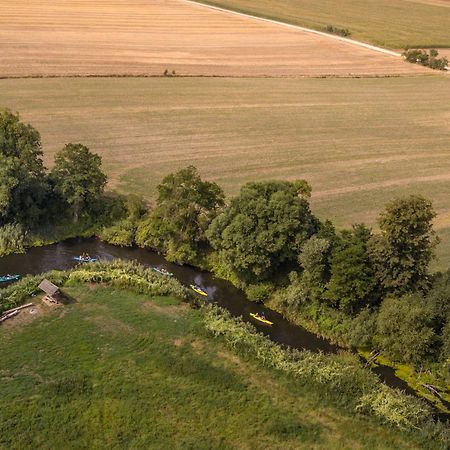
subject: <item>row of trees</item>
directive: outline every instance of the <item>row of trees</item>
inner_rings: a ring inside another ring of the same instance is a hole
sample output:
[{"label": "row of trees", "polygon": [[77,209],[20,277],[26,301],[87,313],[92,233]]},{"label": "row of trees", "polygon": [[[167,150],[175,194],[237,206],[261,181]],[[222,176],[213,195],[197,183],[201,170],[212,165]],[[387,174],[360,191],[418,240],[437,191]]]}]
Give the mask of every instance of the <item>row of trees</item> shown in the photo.
[{"label": "row of trees", "polygon": [[193,166],[166,177],[158,188],[159,194],[156,205],[136,227],[136,244],[163,252],[175,262],[208,265],[238,283],[254,300],[267,300],[269,296],[277,298],[289,313],[329,314],[329,320],[346,317],[349,339],[356,345],[376,347],[395,360],[423,364],[432,360],[446,361],[450,356],[450,274],[430,276],[429,267],[438,241],[432,227],[435,214],[431,202],[419,196],[411,196],[391,201],[379,218],[379,232],[375,233],[362,223],[338,232],[330,221],[319,221],[312,212],[309,203],[311,188],[306,181],[273,181],[248,183],[226,204],[223,192],[217,184],[202,180]]},{"label": "row of trees", "polygon": [[68,213],[72,216],[74,223],[78,222],[81,216],[89,213],[102,195],[107,181],[106,177],[101,170],[101,157],[90,152],[88,148],[80,144],[68,144],[56,154],[54,168],[48,172],[44,166],[40,134],[31,126],[21,122],[19,116],[8,110],[2,110],[0,114],[0,227],[8,229],[17,225],[25,229],[37,229],[56,219],[59,223]]}]

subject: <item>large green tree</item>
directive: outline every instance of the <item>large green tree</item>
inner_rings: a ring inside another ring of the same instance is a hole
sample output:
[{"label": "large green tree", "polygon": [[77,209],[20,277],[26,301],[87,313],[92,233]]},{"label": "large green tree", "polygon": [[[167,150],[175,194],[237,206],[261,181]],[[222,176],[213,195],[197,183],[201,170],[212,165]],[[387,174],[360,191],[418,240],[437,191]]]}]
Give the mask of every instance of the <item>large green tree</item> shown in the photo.
[{"label": "large green tree", "polygon": [[437,242],[432,226],[432,222],[435,215],[431,202],[419,196],[412,195],[406,198],[397,199],[388,204],[385,211],[379,219],[381,234],[373,237],[369,244],[371,259],[380,282],[387,292],[406,293],[424,289],[429,285],[429,274],[428,270],[429,264],[434,255],[434,248]]},{"label": "large green tree", "polygon": [[362,307],[374,301],[377,282],[374,271],[369,260],[367,245],[371,235],[370,230],[363,225],[359,224],[354,226],[352,230],[344,230],[340,235],[340,240],[333,251],[330,262],[331,277],[327,286],[326,298],[334,305],[348,313],[355,313]]},{"label": "large green tree", "polygon": [[222,190],[216,183],[202,180],[194,166],[189,166],[165,177],[158,187],[158,195],[156,206],[147,219],[139,226],[136,239],[140,246],[153,248],[166,253],[168,259],[181,263],[194,262],[198,258],[200,250],[208,243],[205,234],[210,224],[224,204],[224,194]]},{"label": "large green tree", "polygon": [[308,184],[304,181],[289,182],[285,181],[268,181],[266,182],[251,182],[242,187],[238,196],[232,199],[230,204],[212,223],[207,234],[212,246],[219,251],[224,261],[242,280],[253,281],[262,280],[268,277],[282,264],[295,262],[302,246],[310,236],[317,232],[319,225],[318,221],[311,212],[308,200],[311,190]]},{"label": "large green tree", "polygon": [[55,164],[51,176],[55,189],[70,206],[72,210],[74,223],[78,222],[80,215],[88,210],[102,194],[108,177],[101,171],[101,157],[93,153],[85,146],[81,144],[73,144],[69,143],[62,150],[58,152],[55,158]]},{"label": "large green tree", "polygon": [[8,110],[2,110],[0,114],[0,225],[10,222],[18,222],[28,225],[36,225],[41,219],[46,207],[45,201],[48,188],[45,170],[42,160],[42,153],[40,135],[31,125],[22,123],[19,116]]}]

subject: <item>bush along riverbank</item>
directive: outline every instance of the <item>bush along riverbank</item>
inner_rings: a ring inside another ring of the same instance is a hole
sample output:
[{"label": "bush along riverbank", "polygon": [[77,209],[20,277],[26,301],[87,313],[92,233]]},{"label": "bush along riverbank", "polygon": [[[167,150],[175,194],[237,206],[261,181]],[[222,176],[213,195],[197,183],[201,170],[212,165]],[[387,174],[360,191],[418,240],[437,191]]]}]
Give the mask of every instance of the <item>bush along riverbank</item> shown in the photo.
[{"label": "bush along riverbank", "polygon": [[170,296],[183,299],[198,307],[202,306],[199,312],[206,333],[212,335],[221,340],[231,349],[246,358],[251,358],[263,367],[279,371],[320,392],[322,397],[353,414],[370,415],[389,425],[411,434],[416,440],[424,443],[432,441],[435,448],[450,448],[450,434],[445,424],[433,421],[432,413],[428,405],[420,400],[383,385],[375,374],[363,367],[358,358],[350,354],[325,355],[321,353],[285,349],[257,332],[254,327],[238,318],[234,318],[225,310],[198,300],[193,301],[195,297],[175,279],[160,276],[135,263],[115,261],[110,263],[90,263],[65,272],[54,271],[41,276],[27,277],[15,285],[1,291],[0,304],[2,310],[18,305],[26,301],[38,292],[38,285],[44,276],[58,284],[62,289],[77,286],[84,283],[99,284],[114,288],[152,296]]}]

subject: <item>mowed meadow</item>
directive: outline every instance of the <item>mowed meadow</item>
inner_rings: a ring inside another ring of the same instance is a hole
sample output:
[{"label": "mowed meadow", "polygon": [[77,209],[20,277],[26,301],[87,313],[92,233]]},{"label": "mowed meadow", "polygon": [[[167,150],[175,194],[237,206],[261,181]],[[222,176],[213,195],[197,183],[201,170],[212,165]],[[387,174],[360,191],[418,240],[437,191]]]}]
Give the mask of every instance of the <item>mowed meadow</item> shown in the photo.
[{"label": "mowed meadow", "polygon": [[281,0],[275,2],[271,0],[202,0],[205,3],[294,24],[320,30],[329,25],[349,29],[352,34],[352,38],[391,48],[418,47],[450,47],[450,2],[446,0],[294,0]]},{"label": "mowed meadow", "polygon": [[229,350],[226,345],[205,330],[200,313],[171,297],[151,297],[98,285],[64,287],[75,303],[52,309],[40,305],[34,319],[25,314],[1,326],[0,338],[8,350],[2,353],[0,411],[0,449],[54,449],[109,448],[158,449],[344,449],[353,448],[376,449],[422,449],[420,438],[382,424],[371,416],[355,415],[350,407],[325,394],[318,383],[307,383],[273,369],[268,369],[253,359]]},{"label": "mowed meadow", "polygon": [[165,175],[189,164],[197,165],[203,177],[219,182],[229,196],[237,193],[242,184],[249,181],[278,178],[289,179],[305,178],[313,187],[312,206],[321,218],[329,217],[341,227],[362,221],[374,225],[385,203],[395,196],[416,193],[432,199],[438,213],[436,227],[443,238],[436,267],[450,265],[450,108],[446,99],[450,98],[450,80],[445,76],[430,76],[375,79],[312,79],[149,78],[25,79],[0,81],[0,105],[21,113],[24,120],[33,124],[42,134],[46,165],[50,166],[55,152],[68,142],[82,142],[103,156],[104,166],[111,180],[109,187],[127,193],[137,193],[154,200],[156,186]]}]

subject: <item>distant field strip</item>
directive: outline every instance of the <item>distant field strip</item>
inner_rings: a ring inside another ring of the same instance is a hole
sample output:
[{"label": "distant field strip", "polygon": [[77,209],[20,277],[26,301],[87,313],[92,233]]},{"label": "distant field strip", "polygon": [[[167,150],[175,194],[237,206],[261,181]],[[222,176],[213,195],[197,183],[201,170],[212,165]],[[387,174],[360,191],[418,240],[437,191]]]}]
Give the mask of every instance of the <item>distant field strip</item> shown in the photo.
[{"label": "distant field strip", "polygon": [[441,261],[450,262],[450,105],[444,99],[450,98],[450,79],[446,76],[427,76],[375,79],[269,79],[167,78],[44,79],[0,80],[0,104],[21,112],[23,119],[32,123],[42,134],[47,165],[51,163],[55,152],[68,142],[82,142],[103,156],[104,165],[111,178],[111,186],[126,192],[135,192],[154,199],[156,186],[164,175],[189,164],[197,165],[202,175],[220,183],[228,194],[234,194],[245,181],[275,178],[288,179],[305,178],[313,185],[313,209],[322,217],[329,217],[342,227],[361,220],[373,224],[384,204],[394,196],[412,193],[422,194],[432,199],[439,214],[436,225],[441,235],[449,235],[441,249]]},{"label": "distant field strip", "polygon": [[121,75],[142,76],[162,75],[166,69],[179,75],[227,76],[335,76],[394,75],[428,73],[428,69],[406,63],[398,56],[380,53],[369,48],[364,48],[328,35],[315,34],[291,27],[216,10],[180,0],[66,0],[62,3],[51,0],[16,0],[12,2],[0,2],[0,77]]},{"label": "distant field strip", "polygon": [[292,0],[200,0],[204,3],[260,16],[310,28],[321,30],[328,25],[350,29],[353,38],[391,49],[410,47],[450,47],[450,1],[444,0]]}]

